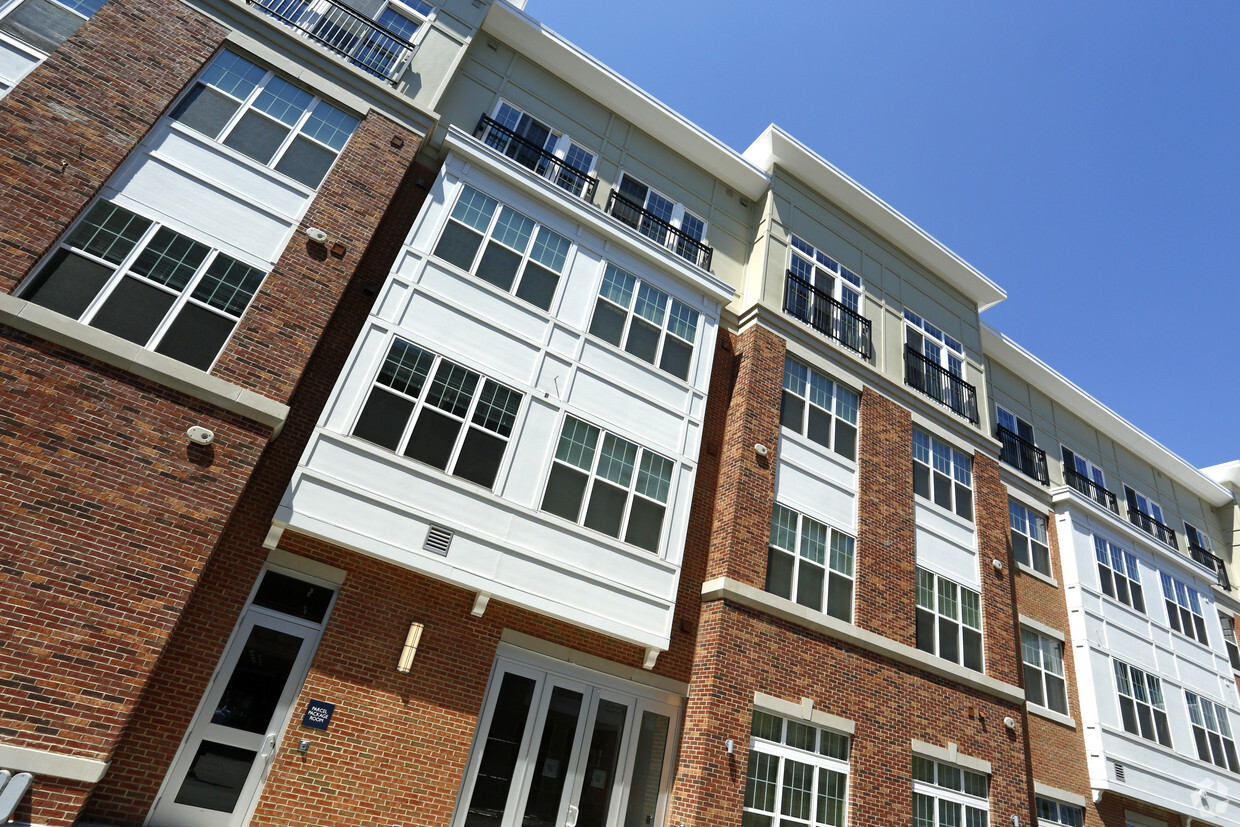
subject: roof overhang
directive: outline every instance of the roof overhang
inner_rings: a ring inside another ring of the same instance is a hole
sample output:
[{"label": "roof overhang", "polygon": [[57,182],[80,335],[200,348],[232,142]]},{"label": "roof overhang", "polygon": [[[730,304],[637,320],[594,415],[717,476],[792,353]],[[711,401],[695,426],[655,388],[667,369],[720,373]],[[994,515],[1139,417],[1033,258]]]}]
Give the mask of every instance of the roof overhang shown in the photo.
[{"label": "roof overhang", "polygon": [[1236,494],[1240,496],[1240,459],[1202,469],[1202,473],[1221,485],[1231,488]]},{"label": "roof overhang", "polygon": [[881,199],[778,126],[771,124],[742,155],[755,166],[769,173],[776,167],[780,167],[837,204],[857,219],[976,303],[980,312],[998,303],[1008,296],[1004,290]]},{"label": "roof overhang", "polygon": [[[1232,495],[1206,472],[1198,469],[1126,420],[1061,374],[1000,332],[983,322],[981,329],[983,353],[1007,367],[1046,395],[1107,435],[1214,507],[1220,507],[1232,501]],[[1233,473],[1240,476],[1240,462],[1229,464],[1236,466]]]},{"label": "roof overhang", "polygon": [[571,84],[584,94],[605,104],[655,140],[673,148],[708,173],[753,202],[760,199],[768,188],[769,176],[738,153],[579,48],[505,0],[493,2],[483,22],[482,31],[513,47],[552,74]]}]

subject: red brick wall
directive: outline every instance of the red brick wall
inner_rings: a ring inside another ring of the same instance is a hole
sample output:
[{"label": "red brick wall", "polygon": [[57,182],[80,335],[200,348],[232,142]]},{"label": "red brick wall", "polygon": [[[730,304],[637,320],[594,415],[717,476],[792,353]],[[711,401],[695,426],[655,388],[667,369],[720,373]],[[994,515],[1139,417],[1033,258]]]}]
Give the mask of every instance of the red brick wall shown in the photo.
[{"label": "red brick wall", "polygon": [[[1015,566],[1010,563],[1010,524],[1007,489],[1002,481],[997,461],[978,452],[973,459],[973,477],[975,516],[980,570],[986,674],[1009,684],[1023,687],[1023,670],[1019,642],[1019,632],[1014,590]],[[993,564],[996,559],[1001,563],[1002,569],[996,569]]]},{"label": "red brick wall", "polygon": [[222,43],[227,30],[182,3],[171,0],[111,0],[83,27],[0,101],[0,263],[0,291],[11,292],[157,121],[173,99]]}]

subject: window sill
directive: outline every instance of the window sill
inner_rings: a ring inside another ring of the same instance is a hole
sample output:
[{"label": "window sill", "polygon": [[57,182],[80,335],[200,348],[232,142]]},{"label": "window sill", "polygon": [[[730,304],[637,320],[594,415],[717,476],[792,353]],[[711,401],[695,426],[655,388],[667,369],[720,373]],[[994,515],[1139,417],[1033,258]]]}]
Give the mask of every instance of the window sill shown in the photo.
[{"label": "window sill", "polygon": [[98,361],[126,371],[271,428],[273,438],[279,433],[288,415],[288,406],[128,341],[11,295],[0,294],[0,322]]},{"label": "window sill", "polygon": [[1040,572],[1022,563],[1017,562],[1016,565],[1018,570],[1046,583],[1055,588],[1059,587],[1057,580],[1051,576]]},{"label": "window sill", "polygon": [[1033,704],[1032,702],[1026,701],[1027,712],[1076,730],[1076,720],[1067,715],[1048,708]]}]

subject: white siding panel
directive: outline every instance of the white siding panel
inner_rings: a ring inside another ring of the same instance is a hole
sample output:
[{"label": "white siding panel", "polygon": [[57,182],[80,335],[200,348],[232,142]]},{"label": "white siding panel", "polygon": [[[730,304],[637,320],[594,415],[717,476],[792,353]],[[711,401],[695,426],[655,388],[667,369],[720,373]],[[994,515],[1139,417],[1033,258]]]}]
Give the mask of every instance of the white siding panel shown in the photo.
[{"label": "white siding panel", "polygon": [[687,387],[677,382],[669,375],[650,365],[622,355],[591,339],[586,339],[583,346],[580,361],[582,365],[597,374],[609,377],[613,380],[630,388],[649,400],[657,400],[660,404],[682,412],[687,409],[689,391]]},{"label": "white siding panel", "polygon": [[974,545],[974,533],[942,514],[917,502],[915,508],[915,537],[917,565],[975,589],[980,588],[978,560]]},{"label": "white siding panel", "polygon": [[502,322],[496,323],[492,318],[470,313],[480,308],[466,304],[447,304],[421,291],[414,296],[402,321],[402,328],[409,330],[417,341],[426,342],[431,349],[448,357],[462,357],[473,366],[485,366],[485,372],[502,381],[505,377],[528,383],[533,375],[539,352],[538,348],[524,340],[515,339]]},{"label": "white siding panel", "polygon": [[846,470],[785,439],[780,441],[780,457],[777,469],[775,496],[777,501],[811,517],[827,522],[856,535],[856,501],[854,476]]},{"label": "white siding panel", "polygon": [[569,402],[587,413],[588,418],[615,425],[631,434],[640,434],[642,444],[662,453],[678,451],[682,441],[683,417],[649,404],[643,396],[616,385],[610,379],[579,369],[569,396]]}]

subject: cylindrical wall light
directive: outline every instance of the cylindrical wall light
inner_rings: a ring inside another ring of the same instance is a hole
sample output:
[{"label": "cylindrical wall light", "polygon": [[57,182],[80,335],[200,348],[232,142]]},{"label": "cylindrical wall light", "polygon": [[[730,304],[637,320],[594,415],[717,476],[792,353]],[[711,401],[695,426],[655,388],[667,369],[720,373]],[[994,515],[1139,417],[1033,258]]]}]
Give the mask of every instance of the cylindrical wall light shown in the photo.
[{"label": "cylindrical wall light", "polygon": [[413,664],[424,629],[424,624],[420,622],[412,622],[407,633],[397,666],[397,671],[401,673],[409,673]]}]

